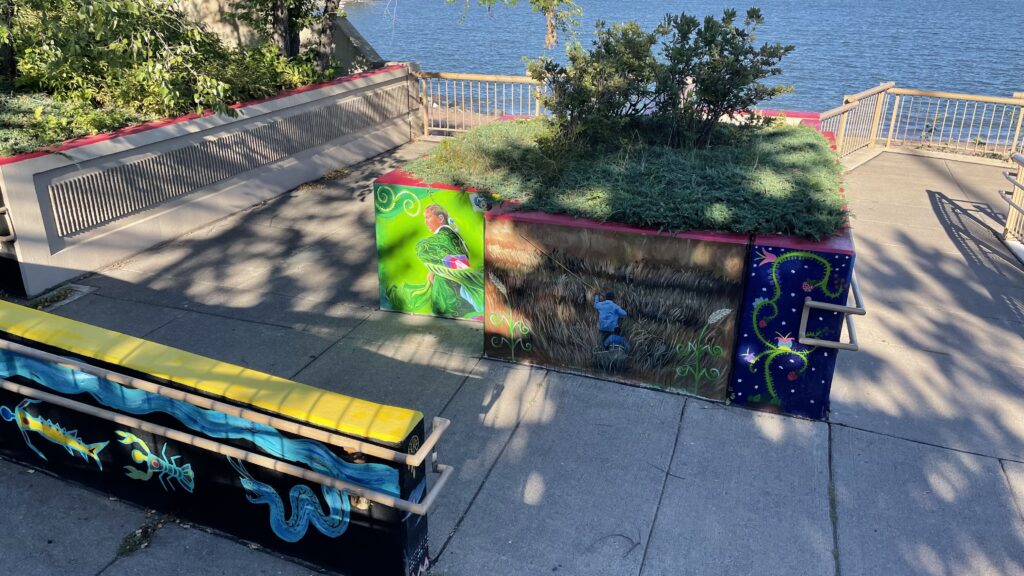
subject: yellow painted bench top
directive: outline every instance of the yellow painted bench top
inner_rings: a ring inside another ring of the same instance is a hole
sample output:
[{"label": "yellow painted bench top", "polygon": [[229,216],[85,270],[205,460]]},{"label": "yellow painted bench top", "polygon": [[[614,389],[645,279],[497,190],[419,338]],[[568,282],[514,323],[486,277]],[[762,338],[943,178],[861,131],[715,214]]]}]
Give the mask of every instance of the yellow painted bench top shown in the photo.
[{"label": "yellow painted bench top", "polygon": [[346,434],[392,444],[400,444],[424,417],[420,412],[366,401],[201,356],[163,345],[0,300],[0,331],[67,351],[77,355],[108,363],[170,381],[208,394],[276,413],[300,421]]}]

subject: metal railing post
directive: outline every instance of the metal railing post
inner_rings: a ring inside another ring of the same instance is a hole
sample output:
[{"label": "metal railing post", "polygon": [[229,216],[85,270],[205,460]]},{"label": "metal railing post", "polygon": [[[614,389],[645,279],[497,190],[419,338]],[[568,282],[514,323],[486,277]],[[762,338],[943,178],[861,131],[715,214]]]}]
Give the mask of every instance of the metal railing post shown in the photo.
[{"label": "metal railing post", "polygon": [[897,94],[894,98],[893,110],[891,118],[885,146],[886,149],[890,148],[893,137],[898,116],[900,111],[901,97]]},{"label": "metal railing post", "polygon": [[[876,95],[877,101],[872,118],[869,139],[869,146],[872,148],[876,147],[876,142],[879,130],[879,125],[882,120],[882,113],[885,100],[888,94],[889,88],[881,92]],[[880,86],[888,84],[883,82]]]},{"label": "metal railing post", "polygon": [[428,80],[423,78],[419,78],[421,113],[423,126],[423,136],[429,136],[430,129],[430,125],[427,100],[427,84]]},{"label": "metal railing post", "polygon": [[1010,145],[1011,154],[1016,151],[1020,151],[1024,152],[1024,144],[1021,140],[1022,120],[1024,120],[1024,92],[1015,92],[1012,97],[1021,99],[1021,102],[1018,106],[1018,112],[1016,126]]},{"label": "metal railing post", "polygon": [[1011,190],[1007,193],[999,193],[1008,204],[1006,223],[1003,236],[1005,240],[1015,240],[1019,242],[1024,242],[1024,183],[1020,182],[1024,174],[1024,155],[1017,153],[1011,153],[1010,162],[1017,165],[1018,170],[1015,176],[1008,171],[1003,173],[1005,178],[1011,183]]},{"label": "metal railing post", "polygon": [[840,116],[839,123],[836,135],[836,150],[839,155],[842,156],[845,133],[849,112],[843,112]]}]

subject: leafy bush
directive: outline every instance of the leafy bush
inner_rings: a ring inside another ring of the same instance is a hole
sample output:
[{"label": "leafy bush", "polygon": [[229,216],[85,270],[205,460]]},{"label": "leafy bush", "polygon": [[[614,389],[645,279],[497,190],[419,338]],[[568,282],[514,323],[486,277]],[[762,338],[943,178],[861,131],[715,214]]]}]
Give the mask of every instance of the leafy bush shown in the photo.
[{"label": "leafy bush", "polygon": [[726,9],[721,20],[708,16],[701,24],[696,18],[684,14],[667,16],[657,33],[667,37],[662,51],[666,63],[659,77],[660,114],[669,118],[668,124],[673,128],[672,141],[684,140],[683,145],[703,147],[711,143],[715,127],[722,117],[750,114],[758,103],[791,91],[790,86],[766,86],[761,80],[781,74],[782,70],[778,65],[782,58],[794,50],[792,45],[770,44],[755,47],[755,31],[765,21],[759,9],[749,8],[741,28],[736,25],[736,10]]},{"label": "leafy bush", "polygon": [[34,93],[30,94],[0,95],[0,155],[10,155],[32,151],[44,146],[69,139],[119,128],[123,126],[148,120],[153,118],[116,110],[56,101],[44,94]]},{"label": "leafy bush", "polygon": [[644,32],[637,23],[615,24],[607,29],[602,21],[596,24],[596,38],[590,51],[583,50],[579,44],[571,45],[568,51],[569,65],[563,66],[548,58],[542,58],[531,62],[528,70],[531,76],[546,83],[551,93],[542,101],[557,120],[562,133],[566,140],[574,142],[580,139],[605,140],[619,131],[624,120],[649,112],[656,98],[655,87],[659,65],[654,57],[652,49],[657,40],[655,35]]},{"label": "leafy bush", "polygon": [[[17,76],[3,88],[21,93],[0,99],[0,145],[5,153],[17,153],[80,136],[118,128],[138,121],[208,109],[232,116],[231,103],[269,97],[285,89],[330,79],[335,71],[329,66],[323,69],[315,51],[307,51],[290,58],[283,57],[270,42],[251,47],[227,48],[218,37],[187,18],[172,0],[22,0],[8,25],[0,21],[0,43],[13,51]],[[24,109],[30,102],[37,102],[33,108]]]},{"label": "leafy bush", "polygon": [[[561,140],[567,143],[604,143],[620,135],[639,133],[674,146],[705,147],[711,144],[722,118],[750,114],[758,103],[791,90],[788,86],[766,86],[761,80],[781,74],[778,64],[794,47],[777,44],[755,45],[755,31],[764,21],[759,9],[750,8],[741,27],[736,23],[736,10],[725,10],[721,19],[708,16],[702,22],[689,15],[669,15],[653,32],[645,32],[634,22],[608,27],[599,21],[593,47],[588,52],[577,44],[570,48],[568,67],[543,58],[530,63],[530,75],[550,88],[541,101],[551,112]],[[654,47],[661,42],[660,59],[655,55]]]},{"label": "leafy bush", "polygon": [[236,101],[273,94],[285,88],[317,80],[324,75],[309,65],[309,58],[292,60],[279,57],[273,48],[229,49],[216,36],[189,20],[170,0],[29,0],[18,11],[14,34],[20,86],[49,93],[61,100],[103,107],[114,107],[138,114],[169,115],[208,108],[229,114],[228,106]]}]

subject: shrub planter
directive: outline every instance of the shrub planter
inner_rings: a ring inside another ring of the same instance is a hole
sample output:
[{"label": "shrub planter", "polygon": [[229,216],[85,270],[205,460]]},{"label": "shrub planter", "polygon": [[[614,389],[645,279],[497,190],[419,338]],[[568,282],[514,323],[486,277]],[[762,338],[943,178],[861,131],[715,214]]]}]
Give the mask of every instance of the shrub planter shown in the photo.
[{"label": "shrub planter", "polygon": [[[827,416],[829,395],[838,349],[856,350],[856,344],[839,343],[845,318],[865,310],[845,306],[853,277],[854,251],[849,227],[819,243],[792,236],[704,232],[670,233],[543,212],[520,211],[513,201],[489,210],[479,194],[443,184],[429,184],[399,171],[376,180],[375,187],[382,309],[485,320],[483,349],[487,356],[699,395],[703,397],[820,419]],[[842,218],[820,225],[829,212],[813,213],[807,234],[822,233]],[[800,114],[786,120],[820,129],[816,115]],[[495,144],[479,135],[465,146],[487,150]],[[491,134],[522,145],[523,132]],[[817,171],[834,160],[831,156],[810,160]],[[796,161],[785,157],[779,178],[785,178]],[[474,297],[482,279],[484,290],[484,309]],[[806,180],[807,191],[831,192]],[[469,171],[469,181],[491,177]],[[449,174],[427,164],[426,171]],[[478,159],[469,151],[469,166]],[[441,234],[448,240],[428,241]],[[514,189],[503,192],[518,198]]]}]

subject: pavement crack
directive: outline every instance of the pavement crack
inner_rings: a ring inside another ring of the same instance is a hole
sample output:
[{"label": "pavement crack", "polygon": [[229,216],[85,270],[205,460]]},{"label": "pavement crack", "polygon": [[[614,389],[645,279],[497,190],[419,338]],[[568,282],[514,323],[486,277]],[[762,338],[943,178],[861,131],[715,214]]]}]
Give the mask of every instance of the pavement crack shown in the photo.
[{"label": "pavement crack", "polygon": [[689,398],[684,398],[683,406],[680,411],[679,421],[677,427],[677,433],[674,439],[672,451],[663,482],[654,516],[651,522],[651,526],[646,541],[643,542],[644,548],[643,554],[637,575],[642,575],[646,562],[649,547],[661,508],[669,476],[680,477],[669,474],[675,459],[679,442],[682,434],[683,424],[687,405],[689,404]]},{"label": "pavement crack", "polygon": [[[516,423],[497,456],[491,464],[473,495],[469,503],[459,517],[451,531],[447,536],[436,555],[431,559],[430,564],[435,567],[439,560],[444,553],[451,542],[454,536],[458,531],[496,468],[519,429],[525,416],[525,413],[520,415]],[[538,386],[537,394],[539,394],[546,384],[551,371],[545,371],[544,375]]]},{"label": "pavement crack", "polygon": [[833,435],[832,424],[827,422],[828,432],[828,451],[827,455],[828,477],[829,515],[832,529],[833,549],[832,553],[834,561],[834,576],[841,576],[840,548],[839,547],[839,525],[837,495],[836,490],[834,468]]},{"label": "pavement crack", "polygon": [[942,445],[897,435],[864,428],[839,422],[829,421],[830,431],[832,426],[838,426],[844,428],[904,441],[925,446],[947,450],[964,454],[975,456],[1024,464],[1024,460],[1018,460],[1014,458],[1008,458],[995,455]]},{"label": "pavement crack", "polygon": [[1015,495],[1012,483],[1010,481],[1009,475],[1006,469],[1004,459],[999,459],[1000,467],[1009,490],[1011,499],[1014,503],[1016,507],[1021,520],[1024,521],[1024,502],[1020,501]]}]

